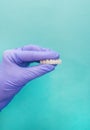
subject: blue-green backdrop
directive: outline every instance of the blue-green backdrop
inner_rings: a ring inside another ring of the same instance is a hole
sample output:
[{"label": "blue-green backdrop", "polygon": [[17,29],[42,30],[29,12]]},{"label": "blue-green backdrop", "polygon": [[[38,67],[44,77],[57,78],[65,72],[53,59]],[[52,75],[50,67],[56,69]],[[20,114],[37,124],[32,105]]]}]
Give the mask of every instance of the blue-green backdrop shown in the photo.
[{"label": "blue-green backdrop", "polygon": [[4,50],[19,47],[30,43],[35,44],[53,49],[59,52],[63,61],[63,64],[58,66],[56,70],[46,75],[32,81],[26,85],[23,89],[4,110],[0,114],[0,130],[90,130],[90,81],[89,83],[90,77],[90,0],[0,0],[0,59],[2,58],[2,54]]}]

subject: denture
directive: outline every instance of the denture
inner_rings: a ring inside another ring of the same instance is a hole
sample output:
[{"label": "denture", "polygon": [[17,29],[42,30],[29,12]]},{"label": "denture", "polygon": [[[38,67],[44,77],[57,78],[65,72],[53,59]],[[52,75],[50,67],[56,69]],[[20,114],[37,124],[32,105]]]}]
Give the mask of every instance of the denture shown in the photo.
[{"label": "denture", "polygon": [[43,64],[61,64],[62,62],[62,60],[60,59],[54,59],[56,60],[52,59],[48,59],[46,60],[41,60],[40,63]]}]

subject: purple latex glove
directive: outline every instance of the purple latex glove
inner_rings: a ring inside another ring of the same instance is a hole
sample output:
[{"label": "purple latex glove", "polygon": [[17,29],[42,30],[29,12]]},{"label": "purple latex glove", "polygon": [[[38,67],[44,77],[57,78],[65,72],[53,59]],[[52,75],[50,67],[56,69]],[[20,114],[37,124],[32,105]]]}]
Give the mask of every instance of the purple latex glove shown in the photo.
[{"label": "purple latex glove", "polygon": [[36,66],[30,67],[29,64],[35,61],[38,62],[41,60],[48,59],[55,59],[59,58],[59,54],[58,53],[53,51],[49,49],[42,48],[38,46],[34,45],[28,45],[21,48],[17,48],[12,50],[8,50],[4,52],[3,57],[2,63],[0,65],[0,110],[2,110],[13,98],[21,89],[27,83],[32,80],[53,70],[54,70],[55,66],[54,65],[44,64],[40,64]]}]

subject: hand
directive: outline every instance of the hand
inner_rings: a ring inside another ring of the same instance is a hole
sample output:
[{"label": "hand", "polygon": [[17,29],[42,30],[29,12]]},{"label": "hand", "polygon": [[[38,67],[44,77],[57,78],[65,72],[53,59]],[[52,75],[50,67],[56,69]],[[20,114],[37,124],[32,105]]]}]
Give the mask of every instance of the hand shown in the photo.
[{"label": "hand", "polygon": [[13,98],[22,88],[24,85],[30,81],[55,69],[55,67],[54,65],[44,64],[40,64],[36,66],[30,67],[29,64],[31,64],[33,62],[39,62],[40,60],[49,59],[55,59],[59,58],[59,54],[49,49],[42,48],[38,46],[32,45],[28,45],[21,48],[17,48],[12,50],[8,50],[3,53],[3,57],[2,62],[0,65],[0,110],[4,108]]}]

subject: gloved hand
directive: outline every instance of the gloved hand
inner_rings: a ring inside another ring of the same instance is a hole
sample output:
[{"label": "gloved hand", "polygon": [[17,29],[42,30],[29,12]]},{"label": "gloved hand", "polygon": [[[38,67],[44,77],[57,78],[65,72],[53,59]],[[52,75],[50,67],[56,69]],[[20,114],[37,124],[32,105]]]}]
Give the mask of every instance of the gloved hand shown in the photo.
[{"label": "gloved hand", "polygon": [[17,48],[12,50],[8,50],[3,53],[3,57],[2,62],[0,65],[0,110],[2,110],[13,98],[23,87],[25,84],[32,80],[53,70],[54,70],[55,66],[54,65],[44,64],[38,64],[40,65],[30,67],[29,64],[35,61],[38,62],[41,60],[48,59],[55,59],[59,58],[59,54],[49,49],[42,48],[38,46],[32,45],[28,45],[21,48]]}]

